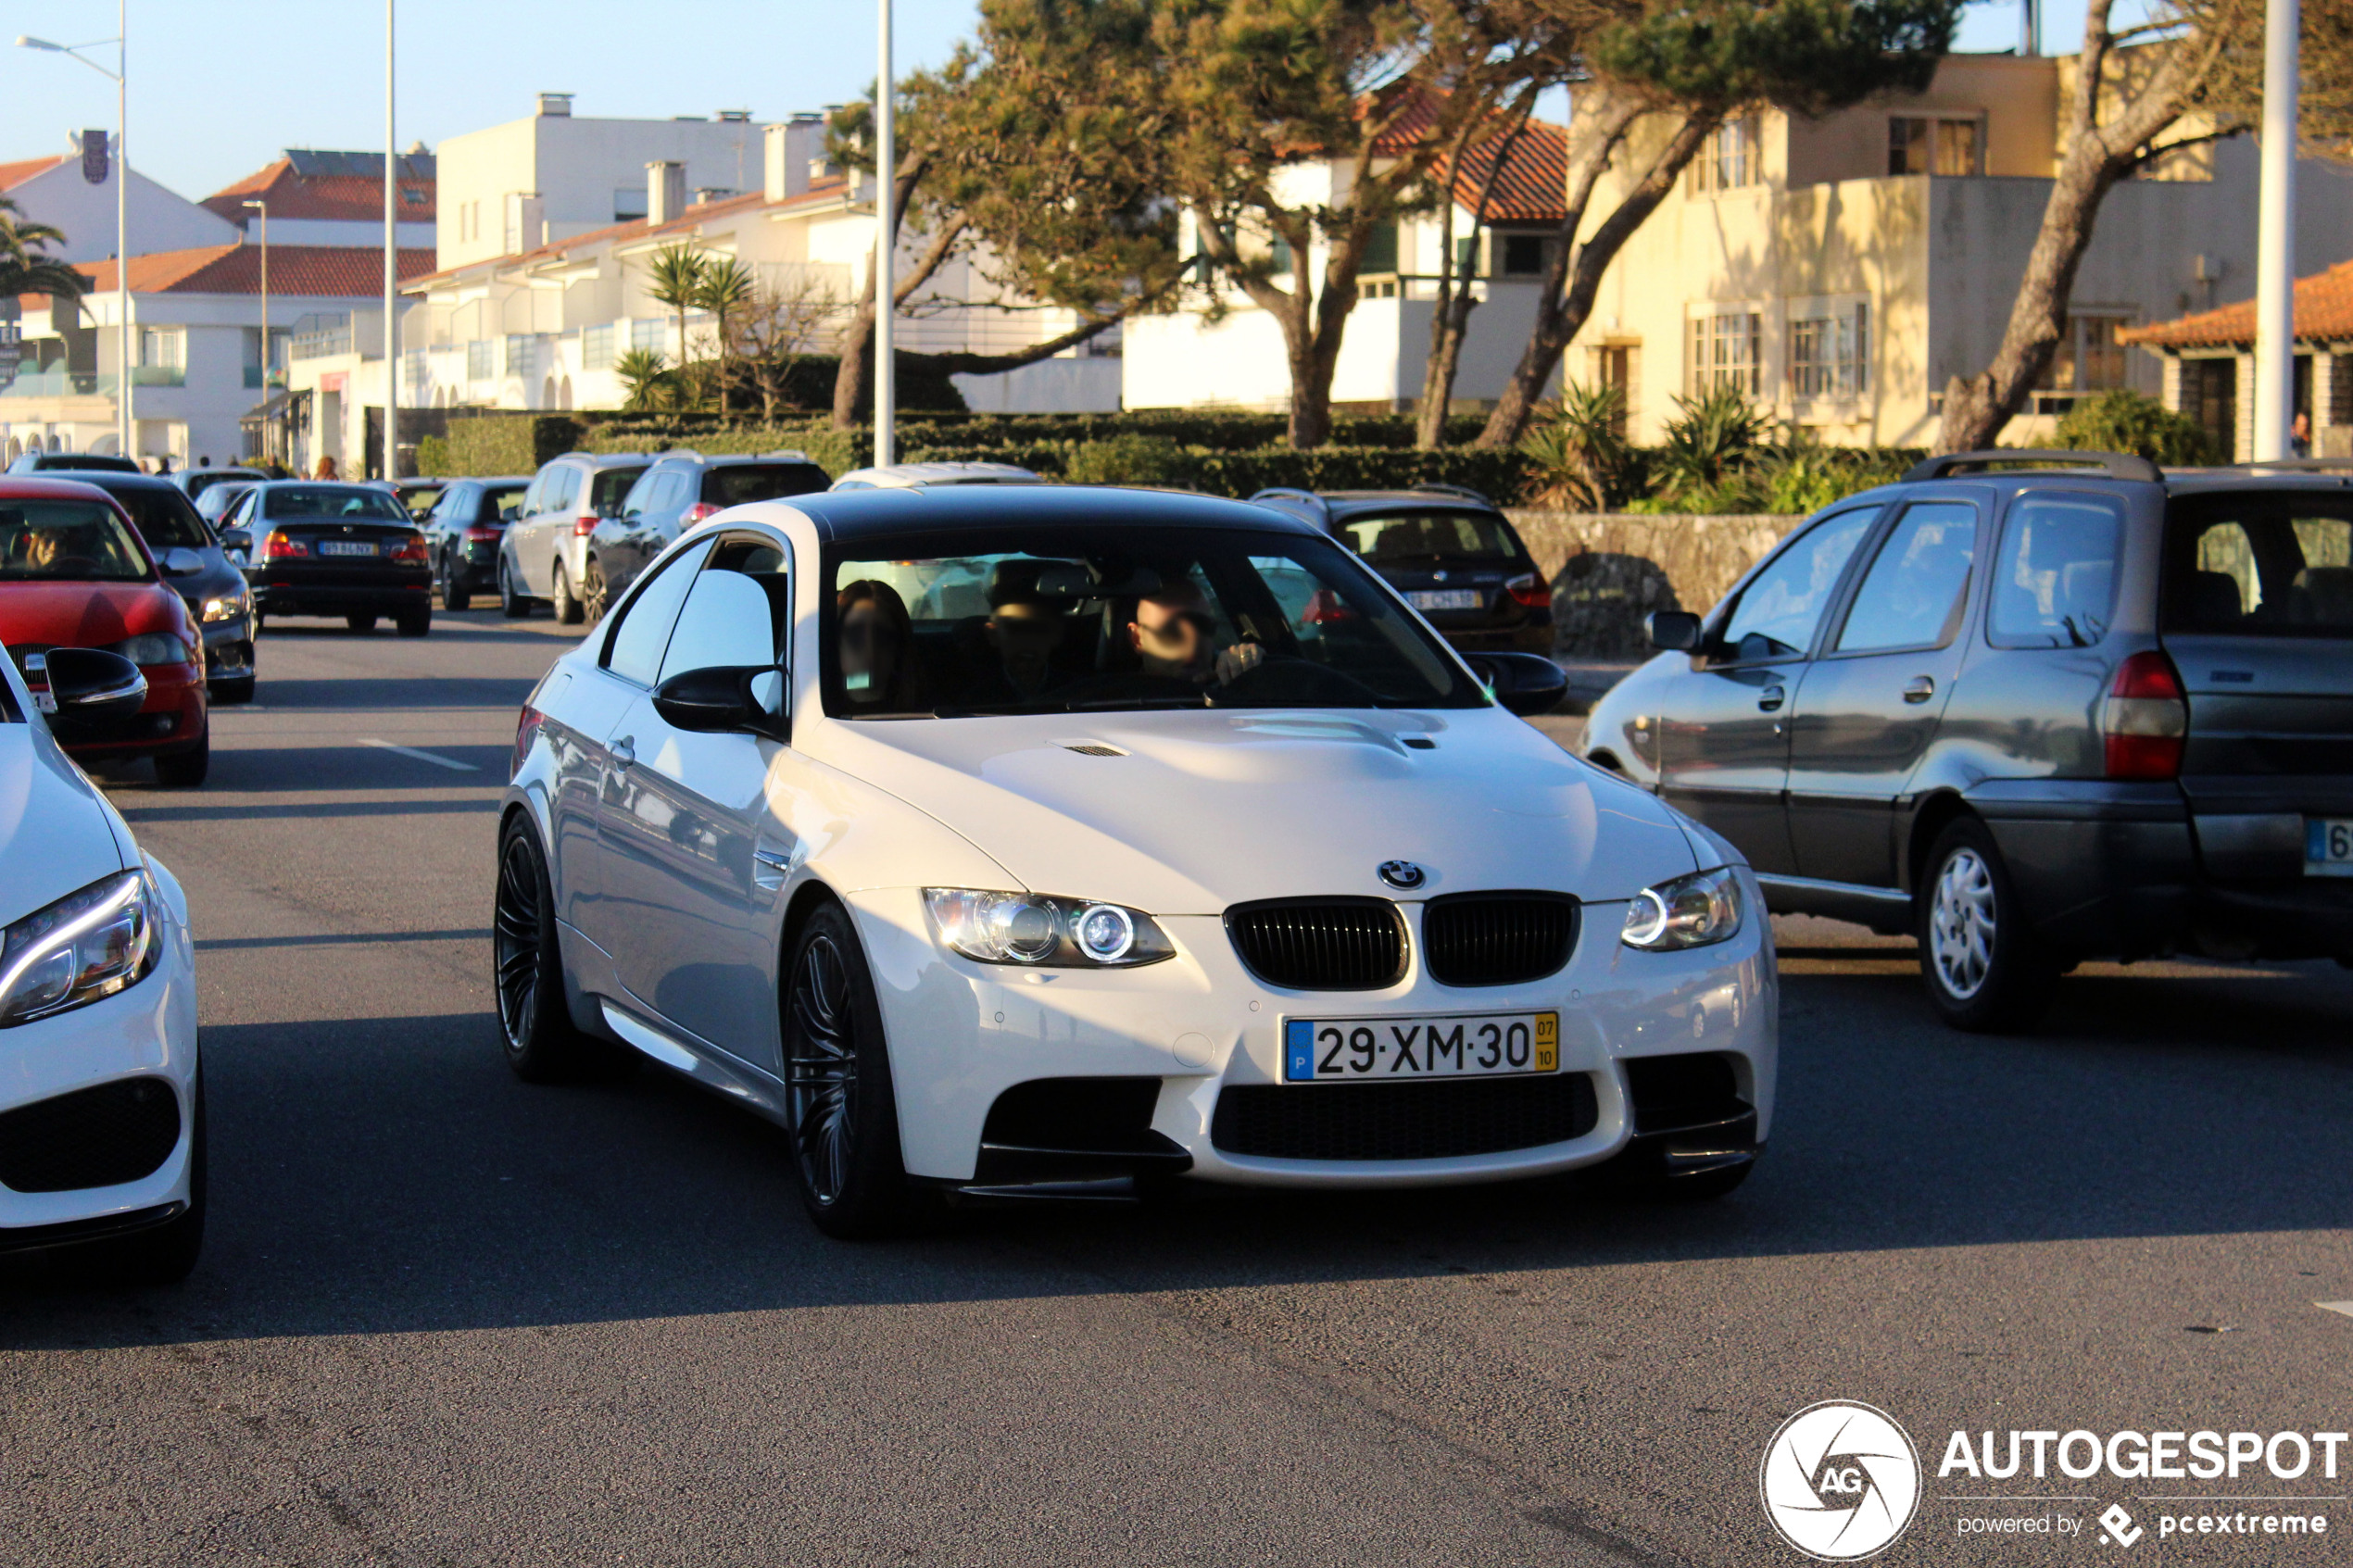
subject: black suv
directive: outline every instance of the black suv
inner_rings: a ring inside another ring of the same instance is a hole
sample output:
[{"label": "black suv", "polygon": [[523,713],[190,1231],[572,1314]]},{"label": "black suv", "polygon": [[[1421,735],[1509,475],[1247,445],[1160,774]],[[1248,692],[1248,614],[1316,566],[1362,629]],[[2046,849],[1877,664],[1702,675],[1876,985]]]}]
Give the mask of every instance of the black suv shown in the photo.
[{"label": "black suv", "polygon": [[[2098,454],[2003,451],[1930,458],[1897,483],[1854,495],[1809,520],[1749,571],[1705,618],[1673,610],[1650,618],[1656,657],[1597,704],[1582,746],[1588,759],[1655,788],[1746,855],[1776,911],[1818,913],[1917,936],[1929,997],[1952,1024],[1981,1030],[2025,1023],[2076,960],[2193,952],[2223,959],[2353,958],[2353,482],[2312,462],[2164,473],[2143,458]],[[2021,472],[2000,464],[2099,464]]]},{"label": "black suv", "polygon": [[688,450],[674,450],[660,457],[639,475],[614,514],[598,522],[590,537],[590,557],[598,571],[601,603],[609,604],[628,587],[639,571],[690,526],[731,506],[825,491],[830,476],[799,451],[779,451],[755,456],[707,456]]},{"label": "black suv", "polygon": [[500,543],[505,529],[514,521],[533,480],[529,475],[446,480],[421,522],[443,608],[453,612],[468,610],[474,592],[494,593],[497,585]]},{"label": "black suv", "polygon": [[1549,656],[1554,643],[1551,587],[1503,512],[1475,490],[1428,483],[1399,491],[1310,491],[1288,488],[1263,489],[1250,499],[1301,518],[1344,542],[1406,598],[1450,644],[1466,651],[1514,651]]}]

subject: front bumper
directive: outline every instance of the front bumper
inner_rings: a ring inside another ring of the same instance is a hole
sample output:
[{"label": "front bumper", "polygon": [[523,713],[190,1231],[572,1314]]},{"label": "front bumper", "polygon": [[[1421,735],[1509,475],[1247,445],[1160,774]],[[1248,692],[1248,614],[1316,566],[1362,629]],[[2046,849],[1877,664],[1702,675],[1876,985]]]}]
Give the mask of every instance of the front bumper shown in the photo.
[{"label": "front bumper", "polygon": [[207,683],[233,683],[254,679],[256,672],[252,612],[245,611],[223,621],[205,623],[202,629]]},{"label": "front bumper", "polygon": [[[182,903],[167,873],[157,871],[168,912],[159,922],[163,949],[149,976],[114,997],[49,1018],[0,1031],[0,1118],[31,1111],[25,1121],[39,1125],[41,1108],[70,1103],[76,1095],[133,1086],[170,1093],[179,1133],[159,1164],[132,1179],[61,1190],[19,1191],[0,1183],[0,1252],[56,1245],[168,1221],[188,1205],[198,1049],[194,960]],[[0,1164],[21,1169],[28,1153],[20,1147],[0,1150]],[[107,1156],[104,1148],[67,1150],[69,1157]],[[126,1125],[120,1135],[137,1136],[142,1129]]]},{"label": "front bumper", "polygon": [[[886,1021],[907,1170],[919,1178],[996,1186],[1054,1177],[1051,1162],[999,1160],[1003,1139],[985,1138],[992,1108],[1014,1086],[1048,1080],[1150,1080],[1150,1134],[1133,1171],[1265,1187],[1396,1187],[1482,1182],[1542,1175],[1598,1163],[1626,1151],[1638,1137],[1681,1131],[1638,1117],[1628,1060],[1703,1053],[1723,1057],[1743,1106],[1704,1120],[1718,1123],[1746,1114],[1750,1151],[1768,1134],[1776,1073],[1778,994],[1768,925],[1760,917],[1730,943],[1680,953],[1637,952],[1615,940],[1621,905],[1593,905],[1568,966],[1534,985],[1469,988],[1441,987],[1415,967],[1401,985],[1379,992],[1292,993],[1264,985],[1243,970],[1217,916],[1160,918],[1179,956],[1162,963],[1128,971],[1008,971],[948,956],[937,946],[914,889],[862,893],[850,899]],[[1366,1093],[1353,1085],[1284,1085],[1280,1075],[1281,1021],[1481,1014],[1542,1010],[1560,1013],[1559,1077],[1453,1080],[1380,1087],[1448,1089],[1453,1084],[1555,1085],[1580,1075],[1592,1094],[1582,1130],[1564,1138],[1471,1154],[1401,1159],[1275,1159],[1220,1147],[1219,1103],[1228,1088],[1280,1097]]]},{"label": "front bumper", "polygon": [[149,687],[147,697],[139,714],[99,730],[58,735],[59,744],[77,760],[114,760],[180,753],[194,749],[206,741],[208,719],[206,681],[199,665],[141,667]]}]

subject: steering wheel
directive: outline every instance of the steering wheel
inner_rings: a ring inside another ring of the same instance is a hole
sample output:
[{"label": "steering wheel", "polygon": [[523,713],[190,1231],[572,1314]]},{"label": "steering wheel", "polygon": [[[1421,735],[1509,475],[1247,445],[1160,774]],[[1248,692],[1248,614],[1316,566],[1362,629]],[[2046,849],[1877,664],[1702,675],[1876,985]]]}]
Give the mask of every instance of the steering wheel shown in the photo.
[{"label": "steering wheel", "polygon": [[1378,704],[1379,695],[1352,676],[1297,656],[1271,654],[1222,687],[1214,684],[1207,690],[1211,706],[1302,706]]}]

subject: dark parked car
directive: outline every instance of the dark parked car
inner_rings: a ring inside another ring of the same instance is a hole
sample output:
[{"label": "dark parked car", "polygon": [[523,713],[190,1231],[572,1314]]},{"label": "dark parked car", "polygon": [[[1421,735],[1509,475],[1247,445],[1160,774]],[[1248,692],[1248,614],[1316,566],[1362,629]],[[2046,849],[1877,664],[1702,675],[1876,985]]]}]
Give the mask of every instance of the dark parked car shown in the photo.
[{"label": "dark parked car", "polygon": [[258,469],[238,466],[216,468],[187,469],[170,476],[171,482],[194,502],[200,503],[207,494],[224,485],[242,486],[264,480],[269,476]]},{"label": "dark parked car", "polygon": [[[1583,746],[1589,759],[1648,784],[1743,851],[1777,910],[1820,913],[1917,936],[1929,997],[1956,1026],[1984,1030],[2028,1022],[2065,969],[2085,957],[2353,958],[2353,493],[2344,479],[2275,467],[2163,473],[2138,457],[2010,452],[1931,458],[1898,483],[1852,496],[1808,521],[1750,571],[1706,617],[1667,611],[1651,618],[1660,654],[1596,705]],[[2020,459],[2102,465],[2053,471],[1993,469]]]},{"label": "dark parked car", "polygon": [[26,451],[11,462],[6,471],[17,475],[57,472],[63,470],[106,470],[132,473],[143,472],[134,459],[118,456],[89,453]]},{"label": "dark parked car", "polygon": [[473,592],[496,592],[500,540],[506,527],[513,521],[531,482],[529,475],[448,481],[422,525],[443,608],[455,612],[469,609]]},{"label": "dark parked car", "polygon": [[430,631],[432,574],[424,539],[395,495],[380,485],[287,480],[256,484],[236,505],[221,535],[233,557],[243,551],[258,626],[270,616],[341,616],[356,633],[372,630],[380,617],[391,618],[403,636],[423,636]]},{"label": "dark parked car", "polygon": [[731,506],[825,491],[831,482],[824,470],[795,450],[759,455],[707,457],[690,450],[665,453],[642,472],[620,506],[618,516],[600,521],[590,534],[586,600],[590,620],[599,618],[606,604],[624,591],[643,568],[692,525]]},{"label": "dark parked car", "polygon": [[450,480],[438,477],[411,477],[399,480],[390,486],[412,517],[421,522],[432,512]]},{"label": "dark parked car", "polygon": [[1515,651],[1549,656],[1554,643],[1552,589],[1529,551],[1501,510],[1476,491],[1433,483],[1399,491],[1334,491],[1318,493],[1285,488],[1261,490],[1251,500],[1302,517],[1342,540],[1404,596],[1449,643],[1465,651]]},{"label": "dark parked car", "polygon": [[92,470],[75,477],[115,496],[161,567],[165,582],[183,599],[202,635],[208,692],[215,704],[235,704],[252,701],[256,685],[255,619],[251,596],[242,571],[227,558],[219,541],[172,478]]}]

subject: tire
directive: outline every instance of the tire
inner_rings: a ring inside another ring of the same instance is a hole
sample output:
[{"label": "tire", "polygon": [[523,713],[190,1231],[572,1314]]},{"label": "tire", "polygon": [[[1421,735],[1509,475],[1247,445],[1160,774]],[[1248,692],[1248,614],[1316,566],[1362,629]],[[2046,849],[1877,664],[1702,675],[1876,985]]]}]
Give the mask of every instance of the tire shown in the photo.
[{"label": "tire", "polygon": [[155,760],[157,777],[159,784],[168,788],[191,788],[202,785],[208,774],[209,737],[208,725],[207,732],[193,749],[176,754],[157,757]]},{"label": "tire", "polygon": [[498,570],[498,588],[501,616],[506,619],[516,620],[527,618],[531,611],[531,600],[517,591],[506,562],[502,558]]},{"label": "tire", "polygon": [[452,613],[467,611],[471,606],[471,592],[459,584],[456,573],[446,558],[441,571],[440,596],[443,609]]},{"label": "tire", "polygon": [[258,677],[251,675],[240,679],[214,684],[208,687],[209,701],[216,706],[234,706],[251,703],[255,697]]},{"label": "tire", "polygon": [[576,1028],[568,1010],[551,889],[543,853],[526,818],[512,820],[501,836],[493,929],[494,989],[508,1064],[518,1077],[532,1084],[563,1082],[600,1073],[613,1067],[619,1053]]},{"label": "tire", "polygon": [[165,1223],[125,1236],[73,1248],[61,1260],[69,1270],[95,1284],[118,1286],[157,1286],[179,1284],[192,1272],[200,1255],[206,1218],[208,1143],[201,1065],[192,1093],[193,1102],[189,1206],[184,1212]]},{"label": "tire", "polygon": [[585,617],[585,604],[573,593],[567,570],[560,561],[555,567],[553,580],[553,608],[556,620],[562,625],[581,624]]},{"label": "tire", "polygon": [[902,1164],[889,1063],[875,989],[849,918],[838,906],[828,904],[812,914],[794,942],[782,1001],[787,1132],[803,1203],[818,1230],[839,1239],[855,1239],[900,1233],[937,1209],[937,1200],[911,1187]]},{"label": "tire", "polygon": [[609,591],[601,564],[593,557],[584,566],[583,607],[586,623],[592,626],[600,623],[609,607]]},{"label": "tire", "polygon": [[349,630],[356,633],[370,633],[375,629],[379,617],[371,613],[355,613],[346,616],[346,624]]},{"label": "tire", "polygon": [[2029,1024],[2047,1006],[2060,969],[2057,960],[2035,946],[2005,862],[1988,828],[1972,816],[1948,823],[1931,846],[1919,896],[1917,931],[1923,980],[1931,1004],[1946,1023],[1963,1031],[1986,1033],[2011,1030]]},{"label": "tire", "polygon": [[397,633],[404,638],[422,638],[430,633],[433,618],[432,608],[429,604],[412,611],[404,611],[394,619]]}]

